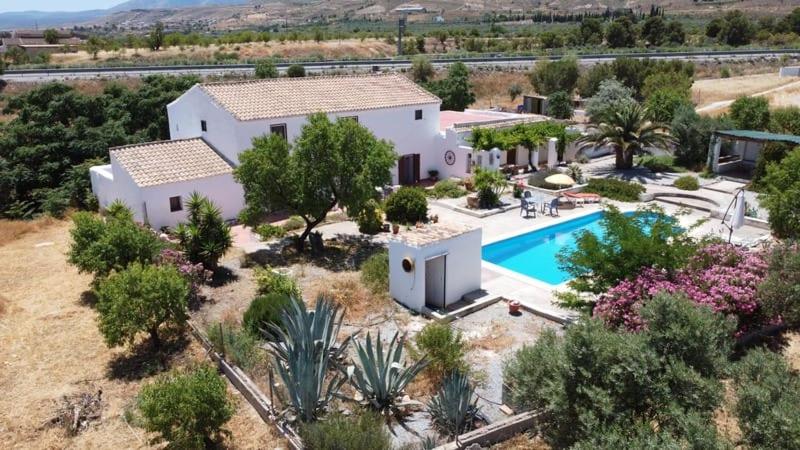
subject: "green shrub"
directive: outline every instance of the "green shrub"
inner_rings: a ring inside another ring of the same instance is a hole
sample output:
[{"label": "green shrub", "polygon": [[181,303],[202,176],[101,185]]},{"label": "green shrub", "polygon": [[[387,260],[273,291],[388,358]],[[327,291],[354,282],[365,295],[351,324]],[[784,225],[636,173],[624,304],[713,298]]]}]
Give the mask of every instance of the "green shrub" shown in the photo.
[{"label": "green shrub", "polygon": [[243,327],[254,336],[261,336],[270,330],[269,325],[282,326],[282,314],[288,306],[294,300],[290,297],[280,293],[271,293],[256,297],[252,302],[243,316]]},{"label": "green shrub", "polygon": [[361,278],[363,283],[374,293],[386,293],[389,289],[389,263],[387,251],[381,251],[369,257],[361,266]]},{"label": "green shrub", "polygon": [[221,322],[210,325],[207,331],[207,336],[216,351],[224,355],[226,360],[246,370],[252,369],[259,359],[260,353],[257,344],[256,334],[251,333],[247,329],[237,327],[229,323]]},{"label": "green shrub", "polygon": [[466,189],[462,188],[456,181],[447,179],[437,182],[436,185],[431,189],[426,191],[429,196],[436,199],[449,198],[458,198],[467,194]]},{"label": "green shrub", "polygon": [[648,155],[639,158],[637,164],[646,168],[653,172],[675,172],[679,171],[675,166],[675,159],[673,156],[665,155],[656,156]]},{"label": "green shrub", "polygon": [[685,175],[680,177],[674,181],[674,186],[682,190],[694,191],[699,189],[699,182],[697,178],[693,176],[689,175]]},{"label": "green shrub", "polygon": [[385,205],[385,211],[387,220],[394,223],[409,224],[413,224],[417,222],[426,222],[428,209],[427,200],[422,189],[411,187],[403,187],[388,196]]},{"label": "green shrub", "polygon": [[300,426],[300,434],[307,449],[314,450],[388,450],[392,448],[391,436],[384,424],[384,420],[377,414],[367,411],[363,411],[356,416],[347,416],[337,413],[332,414],[323,420]]},{"label": "green shrub", "polygon": [[800,243],[785,241],[774,245],[767,259],[769,265],[766,277],[758,287],[758,297],[761,301],[767,317],[780,317],[786,325],[795,328],[800,327]]},{"label": "green shrub", "polygon": [[761,206],[768,210],[770,227],[772,231],[777,237],[795,239],[800,238],[800,148],[796,148],[791,152],[779,163],[772,163],[768,165],[766,175],[762,180],[763,189],[758,198]]},{"label": "green shrub", "polygon": [[186,204],[188,222],[178,224],[175,231],[180,246],[184,251],[191,262],[203,264],[205,268],[212,270],[216,267],[220,258],[232,245],[232,238],[229,225],[225,221],[219,208],[208,198],[194,192]]},{"label": "green shrub", "polygon": [[441,380],[445,375],[455,370],[466,371],[466,364],[465,360],[466,346],[460,331],[453,329],[448,323],[438,322],[430,322],[415,337],[415,349],[416,357],[427,356],[430,362],[427,370],[431,372],[437,380]]},{"label": "green shrub", "polygon": [[730,78],[731,75],[730,68],[726,66],[723,66],[720,70],[720,78]]},{"label": "green shrub", "polygon": [[188,372],[172,372],[160,377],[154,382],[143,387],[136,400],[137,409],[142,419],[143,427],[149,432],[157,432],[161,439],[169,442],[168,448],[181,449],[204,449],[225,433],[222,427],[233,415],[234,407],[228,397],[226,382],[218,375],[216,370],[209,366],[202,366]]},{"label": "green shrub", "polygon": [[558,119],[571,119],[574,113],[574,109],[571,96],[568,92],[562,91],[556,91],[548,96],[547,100],[548,104],[547,111],[548,116]]},{"label": "green shrub", "polygon": [[306,72],[305,67],[299,64],[292,64],[287,68],[286,75],[293,78],[296,77],[306,77]]},{"label": "green shrub", "polygon": [[373,235],[378,233],[381,231],[383,224],[383,216],[377,201],[370,199],[365,205],[363,210],[358,215],[357,220],[358,228],[361,233]]},{"label": "green shrub", "polygon": [[254,276],[259,294],[268,294],[275,293],[294,298],[301,298],[301,292],[294,279],[288,275],[280,273],[268,268],[256,268],[254,271]]},{"label": "green shrub", "polygon": [[641,184],[610,178],[593,178],[588,180],[587,186],[582,190],[585,192],[598,194],[609,199],[628,202],[634,202],[639,200],[639,194],[644,193],[646,189]]},{"label": "green shrub", "polygon": [[[707,308],[698,308],[691,302],[679,296],[661,295],[641,309],[655,327],[635,333],[620,332],[610,329],[598,319],[589,319],[569,327],[562,338],[548,331],[531,346],[524,346],[505,364],[503,380],[508,385],[513,405],[527,409],[547,408],[552,418],[542,433],[553,448],[570,448],[577,443],[600,440],[612,430],[631,430],[639,424],[659,423],[660,432],[690,444],[685,448],[715,448],[691,444],[716,441],[716,434],[701,425],[711,423],[714,411],[721,405],[724,389],[719,377],[725,372],[732,345],[733,324]],[[589,445],[578,448],[596,448]]]},{"label": "green shrub", "polygon": [[744,439],[751,449],[781,449],[800,448],[800,415],[797,410],[800,403],[800,378],[789,366],[782,356],[762,349],[757,349],[752,351],[737,364],[734,376],[736,392],[738,399],[735,410]]},{"label": "green shrub", "polygon": [[507,186],[505,177],[501,172],[494,170],[490,170],[477,168],[475,172],[474,181],[476,189],[478,193],[479,203],[480,208],[486,209],[490,209],[499,205],[501,196]]},{"label": "green shrub", "polygon": [[255,231],[260,237],[263,241],[267,241],[278,238],[283,238],[286,234],[286,229],[281,226],[278,226],[270,224],[262,224],[257,227]]}]

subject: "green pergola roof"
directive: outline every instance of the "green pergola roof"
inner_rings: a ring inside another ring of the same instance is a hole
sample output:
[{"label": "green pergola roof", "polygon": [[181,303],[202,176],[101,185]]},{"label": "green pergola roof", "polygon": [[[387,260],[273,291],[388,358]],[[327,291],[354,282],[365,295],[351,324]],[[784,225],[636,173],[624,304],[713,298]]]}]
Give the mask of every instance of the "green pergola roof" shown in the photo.
[{"label": "green pergola roof", "polygon": [[786,142],[800,145],[800,136],[785,134],[781,134],[750,130],[721,130],[714,132],[718,135],[741,140],[746,140],[760,142]]}]

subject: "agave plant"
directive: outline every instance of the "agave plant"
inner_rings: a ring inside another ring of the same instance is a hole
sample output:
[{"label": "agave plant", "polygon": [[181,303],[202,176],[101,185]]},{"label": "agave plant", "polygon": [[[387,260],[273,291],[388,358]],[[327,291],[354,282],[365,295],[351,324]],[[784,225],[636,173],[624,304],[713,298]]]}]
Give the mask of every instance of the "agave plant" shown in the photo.
[{"label": "agave plant", "polygon": [[268,343],[268,349],[274,360],[274,366],[285,387],[288,403],[296,416],[303,422],[312,422],[324,413],[332,399],[336,396],[347,378],[340,370],[332,371],[333,375],[329,377],[329,373],[336,365],[336,361],[344,355],[350,340],[349,336],[338,347],[336,342],[344,315],[330,299],[319,297],[313,311],[307,311],[302,301],[291,301],[282,315],[282,327],[269,323],[270,331],[277,339]]},{"label": "agave plant", "polygon": [[428,404],[428,410],[434,425],[448,436],[453,437],[469,429],[478,413],[477,399],[474,395],[474,389],[469,382],[467,376],[458,371],[453,371],[443,381],[437,393]]},{"label": "agave plant", "polygon": [[406,368],[401,362],[403,350],[403,344],[396,332],[386,348],[381,340],[379,332],[374,342],[368,332],[364,343],[356,341],[358,365],[348,367],[348,374],[354,387],[361,395],[368,406],[384,414],[398,414],[399,400],[405,388],[428,364],[427,358],[423,358]]}]

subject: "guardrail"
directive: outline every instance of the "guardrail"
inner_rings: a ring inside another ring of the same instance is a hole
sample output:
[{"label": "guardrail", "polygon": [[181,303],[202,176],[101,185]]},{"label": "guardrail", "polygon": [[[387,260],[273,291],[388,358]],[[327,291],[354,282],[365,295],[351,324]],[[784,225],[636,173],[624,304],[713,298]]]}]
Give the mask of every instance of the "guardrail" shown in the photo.
[{"label": "guardrail", "polygon": [[[139,66],[54,68],[32,69],[11,69],[4,71],[8,75],[79,73],[132,72],[167,72],[195,70],[200,71],[227,70],[253,70],[256,64],[246,64],[203,64]],[[586,59],[609,60],[621,57],[640,58],[660,58],[721,57],[795,54],[800,55],[800,49],[784,49],[692,51],[680,52],[646,52],[578,54],[577,59]],[[285,69],[292,65],[297,64],[307,67],[328,68],[368,66],[383,66],[387,67],[408,65],[412,63],[411,59],[375,58],[360,60],[306,61],[276,63],[276,68]],[[434,64],[447,64],[459,61],[469,64],[481,64],[529,62],[544,58],[559,60],[567,55],[552,55],[504,56],[435,57],[430,60]]]}]

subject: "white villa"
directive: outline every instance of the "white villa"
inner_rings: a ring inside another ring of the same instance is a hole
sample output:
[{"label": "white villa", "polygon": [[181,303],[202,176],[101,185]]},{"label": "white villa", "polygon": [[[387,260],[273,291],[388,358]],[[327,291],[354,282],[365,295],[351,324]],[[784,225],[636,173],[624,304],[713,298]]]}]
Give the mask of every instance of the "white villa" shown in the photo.
[{"label": "white villa", "polygon": [[[110,148],[110,164],[91,168],[92,188],[102,208],[119,199],[131,208],[137,220],[156,228],[175,225],[186,219],[182,201],[195,191],[207,196],[221,208],[226,219],[234,219],[243,206],[243,191],[232,175],[240,153],[251,147],[252,138],[275,132],[291,141],[299,135],[308,115],[323,111],[332,119],[343,117],[353,118],[372,131],[376,137],[392,142],[399,159],[392,175],[394,184],[409,185],[428,177],[428,170],[437,170],[441,178],[467,176],[474,164],[495,167],[507,164],[527,164],[527,150],[493,153],[480,151],[475,157],[466,140],[474,126],[508,127],[518,123],[545,120],[544,116],[479,110],[455,111],[440,111],[441,100],[402,75],[383,74],[277,79],[197,84],[167,106],[171,140]],[[550,142],[547,150],[534,160],[555,163],[555,144]]]}]

